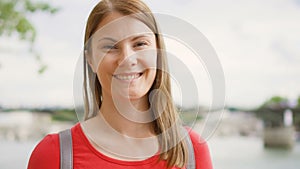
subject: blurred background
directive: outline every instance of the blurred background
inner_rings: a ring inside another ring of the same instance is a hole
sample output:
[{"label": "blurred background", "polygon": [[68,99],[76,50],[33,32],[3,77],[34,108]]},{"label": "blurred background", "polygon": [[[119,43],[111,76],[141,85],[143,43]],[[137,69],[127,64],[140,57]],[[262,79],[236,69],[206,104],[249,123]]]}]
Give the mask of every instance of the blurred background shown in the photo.
[{"label": "blurred background", "polygon": [[[144,0],[154,12],[169,14],[180,18],[192,24],[205,36],[214,48],[222,65],[226,84],[226,97],[224,111],[219,107],[213,107],[209,113],[212,91],[204,92],[196,108],[193,103],[180,106],[184,122],[193,126],[194,130],[201,134],[208,114],[212,115],[217,114],[216,119],[209,120],[219,127],[206,137],[210,147],[214,168],[219,169],[258,169],[262,168],[283,169],[298,169],[300,164],[300,0],[254,0],[250,1],[218,0],[205,1],[201,0],[163,0]],[[0,0],[0,151],[0,168],[9,169],[26,168],[29,157],[34,147],[46,134],[56,132],[69,127],[78,122],[74,111],[73,96],[73,80],[76,63],[81,54],[83,46],[84,27],[89,13],[97,1],[63,0],[59,1],[49,0]],[[194,113],[199,107],[201,111],[198,115]]]}]

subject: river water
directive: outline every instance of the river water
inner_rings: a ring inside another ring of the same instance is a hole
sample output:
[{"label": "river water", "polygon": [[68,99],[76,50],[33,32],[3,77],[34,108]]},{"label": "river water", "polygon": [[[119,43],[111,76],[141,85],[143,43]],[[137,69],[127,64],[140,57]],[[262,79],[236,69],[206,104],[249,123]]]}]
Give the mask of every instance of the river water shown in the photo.
[{"label": "river water", "polygon": [[223,138],[213,138],[208,141],[210,148],[214,164],[215,169],[300,169],[300,144],[298,141],[292,150],[276,149],[266,149],[263,147],[263,143],[261,139],[256,137],[227,137]]},{"label": "river water", "polygon": [[[215,137],[208,140],[209,145],[214,166],[215,169],[300,169],[300,143],[298,142],[295,146],[293,150],[284,150],[264,149],[262,142],[259,138],[253,137]],[[0,140],[0,169],[17,169],[26,168],[27,164],[30,154],[34,147],[37,143],[36,141],[26,142],[16,142],[6,141]]]}]

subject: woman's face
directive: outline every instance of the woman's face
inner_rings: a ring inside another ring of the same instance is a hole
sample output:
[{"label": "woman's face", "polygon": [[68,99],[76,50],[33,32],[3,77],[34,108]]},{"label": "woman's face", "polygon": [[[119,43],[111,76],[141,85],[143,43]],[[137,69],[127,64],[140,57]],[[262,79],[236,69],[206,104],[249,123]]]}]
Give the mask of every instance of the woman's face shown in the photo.
[{"label": "woman's face", "polygon": [[107,96],[128,98],[131,100],[139,99],[147,96],[147,94],[153,83],[156,75],[156,62],[157,58],[156,41],[154,33],[142,22],[130,16],[124,16],[117,12],[113,12],[104,18],[99,24],[97,30],[92,39],[92,55],[91,59],[88,59],[93,70],[98,75],[102,89],[103,97]]}]

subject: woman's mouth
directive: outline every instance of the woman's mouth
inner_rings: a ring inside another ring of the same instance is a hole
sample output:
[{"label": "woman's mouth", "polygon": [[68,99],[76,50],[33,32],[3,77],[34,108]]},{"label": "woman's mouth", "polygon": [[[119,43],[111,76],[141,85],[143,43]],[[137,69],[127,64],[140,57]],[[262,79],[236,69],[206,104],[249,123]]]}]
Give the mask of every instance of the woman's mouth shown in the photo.
[{"label": "woman's mouth", "polygon": [[112,76],[119,80],[128,81],[135,80],[133,79],[137,79],[144,73],[123,73],[125,74],[120,74],[114,75]]}]

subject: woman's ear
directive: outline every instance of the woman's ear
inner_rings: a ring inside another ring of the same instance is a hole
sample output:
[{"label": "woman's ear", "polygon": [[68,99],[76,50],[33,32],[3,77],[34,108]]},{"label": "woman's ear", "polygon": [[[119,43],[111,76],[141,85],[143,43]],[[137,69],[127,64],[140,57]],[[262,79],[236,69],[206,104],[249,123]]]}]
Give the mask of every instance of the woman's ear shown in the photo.
[{"label": "woman's ear", "polygon": [[85,56],[88,63],[94,73],[96,73],[95,68],[93,64],[94,62],[92,56],[93,55],[89,55],[91,54],[87,51],[89,50],[84,50],[84,56]]}]

